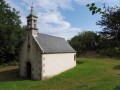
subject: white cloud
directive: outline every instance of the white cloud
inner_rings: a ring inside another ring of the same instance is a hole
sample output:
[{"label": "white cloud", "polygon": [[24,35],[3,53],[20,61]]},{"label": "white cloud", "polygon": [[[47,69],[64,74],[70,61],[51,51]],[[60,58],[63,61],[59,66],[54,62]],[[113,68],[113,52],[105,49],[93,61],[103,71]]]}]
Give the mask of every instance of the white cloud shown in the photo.
[{"label": "white cloud", "polygon": [[72,7],[71,3],[72,5],[72,0],[36,0],[36,2],[35,3],[40,7],[43,9],[48,10],[58,10],[58,8],[63,9],[71,9],[72,8],[71,5]]},{"label": "white cloud", "polygon": [[26,17],[30,12],[30,7],[32,3],[32,1],[34,2],[34,7],[36,14],[39,18],[38,19],[38,24],[39,32],[52,35],[64,37],[64,38],[69,39],[75,35],[79,33],[77,32],[81,32],[82,29],[81,28],[73,27],[70,23],[66,21],[64,16],[62,15],[61,10],[61,9],[64,10],[73,10],[72,3],[74,2],[78,4],[86,5],[87,3],[98,2],[106,2],[110,4],[110,3],[117,2],[118,4],[118,0],[34,0],[30,1],[32,0],[19,0],[19,2],[15,0],[6,0],[12,7],[16,8],[16,10],[20,11],[21,20],[22,20],[24,26],[26,23]]},{"label": "white cloud", "polygon": [[41,13],[43,14],[39,17],[41,17],[40,20],[42,23],[51,25],[56,28],[56,27],[60,27],[66,29],[70,27],[71,26],[70,23],[69,23],[65,21],[64,20],[64,19],[60,12],[54,11],[55,12],[51,12]]},{"label": "white cloud", "polygon": [[51,12],[47,13],[44,13],[37,15],[41,18],[38,20],[42,22],[39,22],[39,32],[48,34],[57,36],[62,37],[66,38],[64,39],[69,39],[75,35],[79,32],[81,32],[81,29],[79,28],[73,28],[70,23],[66,22],[60,12]]},{"label": "white cloud", "polygon": [[[38,19],[39,24],[38,22],[39,33],[40,32],[47,34],[63,37],[67,39],[71,38],[73,36],[78,32],[80,32],[81,29],[75,28],[73,28],[69,22],[65,21],[65,17],[61,14],[60,9],[66,10],[65,9],[71,10],[73,9],[72,6],[72,0],[36,0],[35,2],[34,0],[34,5],[36,13],[36,14],[39,18]],[[17,3],[14,3],[16,2],[12,0],[8,0],[12,7],[16,8],[16,9],[21,11],[20,15],[22,16],[21,19],[24,25],[25,23],[26,25],[26,17],[28,13],[26,13],[26,11],[30,11],[30,8],[32,1],[26,0],[21,0],[22,2],[22,4],[21,5]],[[73,30],[74,29],[76,30]]]}]

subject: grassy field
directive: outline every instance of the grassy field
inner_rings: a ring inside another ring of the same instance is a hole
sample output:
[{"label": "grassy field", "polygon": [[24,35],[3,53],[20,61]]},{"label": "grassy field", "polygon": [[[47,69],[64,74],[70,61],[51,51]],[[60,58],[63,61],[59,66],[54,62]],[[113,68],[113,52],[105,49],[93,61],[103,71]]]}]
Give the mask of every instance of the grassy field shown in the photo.
[{"label": "grassy field", "polygon": [[[52,78],[48,80],[43,81],[39,81],[25,80],[18,78],[16,73],[18,72],[17,69],[10,70],[6,71],[1,71],[0,74],[0,90],[115,90],[116,86],[120,86],[120,62],[119,60],[109,59],[99,59],[91,58],[93,59],[84,58],[81,58],[77,59],[77,66],[74,68]],[[5,75],[6,73],[6,77]],[[3,74],[3,78],[2,76]]]}]

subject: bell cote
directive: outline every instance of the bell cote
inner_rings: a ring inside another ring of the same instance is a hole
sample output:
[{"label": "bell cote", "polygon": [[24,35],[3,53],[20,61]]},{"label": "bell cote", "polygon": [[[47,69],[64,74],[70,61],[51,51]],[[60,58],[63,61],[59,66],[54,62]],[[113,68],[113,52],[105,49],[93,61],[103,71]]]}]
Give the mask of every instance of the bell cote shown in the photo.
[{"label": "bell cote", "polygon": [[37,29],[38,31],[37,26],[37,19],[38,17],[34,15],[33,6],[31,8],[31,12],[27,18],[27,30],[28,30],[32,31],[32,35],[37,35]]}]

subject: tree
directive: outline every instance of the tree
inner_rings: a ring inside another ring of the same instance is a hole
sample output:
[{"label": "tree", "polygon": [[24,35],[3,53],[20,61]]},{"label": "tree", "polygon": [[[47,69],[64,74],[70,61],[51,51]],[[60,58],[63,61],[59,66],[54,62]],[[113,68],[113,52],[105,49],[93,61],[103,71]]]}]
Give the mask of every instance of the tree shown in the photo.
[{"label": "tree", "polygon": [[10,7],[4,0],[0,0],[0,64],[9,62],[10,61],[16,60],[19,57],[17,56],[18,54],[17,50],[18,52],[19,44],[22,42],[22,38],[23,40],[25,34],[25,30],[22,29],[20,24],[21,24],[20,17],[19,14],[18,16],[19,12],[15,10],[16,9]]},{"label": "tree", "polygon": [[86,31],[79,34],[80,35],[75,36],[70,40],[69,41],[70,45],[77,51],[77,55],[78,55],[82,52],[88,50],[95,50],[96,48],[97,42],[98,44],[97,39],[97,34],[94,32],[90,31]]},{"label": "tree", "polygon": [[101,15],[102,13],[102,16],[101,21],[100,19],[97,23],[97,25],[99,25],[103,27],[103,31],[100,33],[106,35],[108,37],[109,41],[113,42],[111,44],[111,46],[115,46],[113,47],[117,46],[120,47],[120,7],[118,6],[110,7],[106,7],[106,6],[104,3],[103,11],[99,8],[96,7],[94,3],[86,5],[88,6],[90,10],[90,12],[91,10],[93,15],[99,12]]},{"label": "tree", "polygon": [[105,13],[101,11],[101,8],[99,8],[94,4],[96,3],[91,3],[93,4],[89,4],[85,5],[90,8],[88,9],[92,12],[92,16],[93,15],[97,13],[103,14]]},{"label": "tree", "polygon": [[73,38],[70,38],[72,39],[68,41],[71,46],[77,51],[77,55],[79,55],[82,51],[82,45],[80,41],[82,41],[79,39],[81,39],[79,35],[74,36]]},{"label": "tree", "polygon": [[110,8],[106,9],[106,14],[103,14],[101,20],[97,22],[97,25],[99,25],[103,27],[103,32],[101,33],[105,33],[108,34],[106,35],[110,37],[107,39],[109,39],[114,42],[111,44],[114,44],[116,46],[115,44],[117,44],[118,47],[120,47],[120,8],[112,7],[114,8]]}]

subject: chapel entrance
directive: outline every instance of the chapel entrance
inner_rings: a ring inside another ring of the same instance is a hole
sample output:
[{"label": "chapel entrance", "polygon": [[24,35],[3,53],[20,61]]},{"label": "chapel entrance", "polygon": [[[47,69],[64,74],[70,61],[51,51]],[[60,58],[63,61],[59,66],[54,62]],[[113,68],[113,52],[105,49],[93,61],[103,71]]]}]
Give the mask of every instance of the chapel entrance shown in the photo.
[{"label": "chapel entrance", "polygon": [[25,69],[27,69],[26,72],[27,79],[31,79],[31,63],[29,62],[26,63],[27,68]]}]

